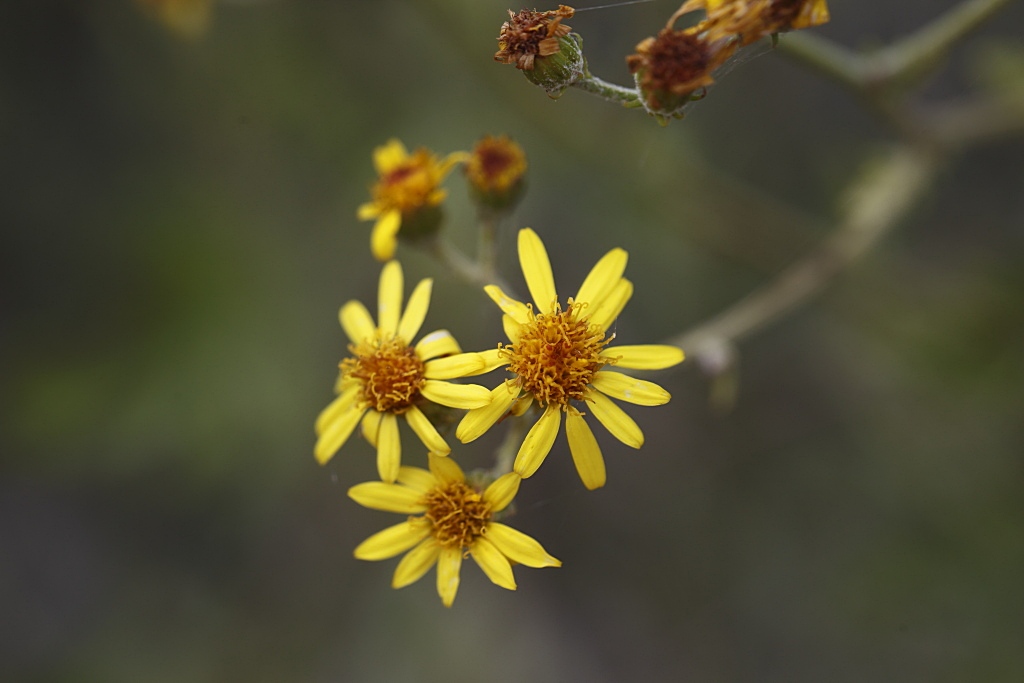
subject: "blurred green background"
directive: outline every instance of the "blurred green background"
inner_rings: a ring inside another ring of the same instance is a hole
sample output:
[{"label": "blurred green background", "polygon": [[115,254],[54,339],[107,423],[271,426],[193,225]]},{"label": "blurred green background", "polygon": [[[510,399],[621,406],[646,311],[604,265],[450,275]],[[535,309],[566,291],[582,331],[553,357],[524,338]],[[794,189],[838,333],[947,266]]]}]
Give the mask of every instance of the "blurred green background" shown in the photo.
[{"label": "blurred green background", "polygon": [[[347,299],[373,302],[379,266],[368,255],[369,224],[354,219],[372,181],[371,149],[392,136],[442,152],[469,148],[481,135],[507,133],[523,145],[530,160],[529,193],[501,235],[503,272],[515,283],[514,228],[529,225],[546,240],[560,284],[572,290],[597,258],[614,245],[628,249],[636,295],[616,325],[620,344],[659,341],[714,314],[800,256],[831,228],[845,186],[891,138],[848,93],[776,52],[743,61],[682,121],[661,129],[649,118],[571,90],[557,103],[491,57],[507,5],[496,0],[228,1],[213,5],[209,29],[192,39],[170,30],[130,0],[34,0],[0,7],[0,307],[0,678],[6,681],[943,681],[1024,681],[1024,143],[1020,138],[980,147],[957,159],[903,226],[813,303],[742,344],[739,403],[726,416],[709,409],[707,380],[692,363],[657,377],[675,396],[667,408],[630,410],[647,433],[647,446],[635,453],[596,428],[609,466],[608,486],[589,494],[576,479],[564,440],[520,493],[515,524],[565,562],[561,569],[517,569],[518,592],[503,592],[468,563],[454,608],[441,607],[432,576],[398,592],[388,587],[395,562],[365,563],[351,557],[357,542],[398,519],[351,503],[347,487],[376,477],[371,447],[356,438],[324,469],[313,460],[313,418],[328,401],[346,343],[335,314]],[[491,348],[501,333],[493,304],[418,252],[401,247],[408,283],[434,276],[436,294],[425,328],[449,327],[467,349]],[[581,13],[569,23],[582,35],[593,72],[626,84],[625,56],[676,8],[670,1]],[[957,3],[831,0],[833,23],[816,31],[854,47],[888,43]],[[985,55],[1020,52],[1024,7],[1016,3],[966,43],[926,89],[926,100],[960,97],[982,85]],[[457,172],[449,180],[447,237],[467,250],[473,247],[473,212]],[[490,466],[495,437],[452,452],[464,466]],[[405,461],[423,464],[410,446]]]}]

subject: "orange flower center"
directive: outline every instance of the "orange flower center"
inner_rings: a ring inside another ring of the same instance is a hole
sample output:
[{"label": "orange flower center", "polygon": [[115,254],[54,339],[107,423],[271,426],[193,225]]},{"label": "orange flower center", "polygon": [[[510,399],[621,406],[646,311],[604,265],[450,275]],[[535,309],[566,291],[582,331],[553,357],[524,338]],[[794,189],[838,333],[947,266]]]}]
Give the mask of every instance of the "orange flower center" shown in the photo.
[{"label": "orange flower center", "polygon": [[365,341],[357,345],[350,345],[349,350],[355,357],[342,360],[340,367],[346,380],[355,380],[362,385],[362,401],[379,412],[403,413],[408,410],[419,396],[419,392],[425,381],[425,365],[412,348],[398,338],[378,339]]},{"label": "orange flower center", "polygon": [[453,482],[442,487],[431,490],[426,496],[424,502],[427,508],[424,517],[431,522],[436,540],[444,547],[449,548],[471,547],[475,540],[484,534],[492,515],[490,505],[483,499],[481,494],[462,482]]},{"label": "orange flower center", "polygon": [[583,400],[584,392],[596,372],[610,361],[601,357],[602,351],[611,340],[600,328],[581,316],[584,305],[570,299],[566,310],[556,303],[549,314],[535,315],[531,312],[531,320],[521,328],[521,336],[517,342],[501,349],[509,361],[509,370],[517,375],[523,389],[531,393],[541,406],[556,404],[568,409],[570,400]]},{"label": "orange flower center", "polygon": [[386,209],[399,209],[405,216],[428,205],[437,203],[434,199],[434,195],[440,181],[440,174],[437,170],[437,164],[425,150],[420,150],[401,165],[382,175],[373,189],[374,202]]},{"label": "orange flower center", "polygon": [[503,192],[519,181],[526,169],[525,157],[518,145],[506,138],[487,138],[479,142],[465,167],[468,178],[481,192]]}]

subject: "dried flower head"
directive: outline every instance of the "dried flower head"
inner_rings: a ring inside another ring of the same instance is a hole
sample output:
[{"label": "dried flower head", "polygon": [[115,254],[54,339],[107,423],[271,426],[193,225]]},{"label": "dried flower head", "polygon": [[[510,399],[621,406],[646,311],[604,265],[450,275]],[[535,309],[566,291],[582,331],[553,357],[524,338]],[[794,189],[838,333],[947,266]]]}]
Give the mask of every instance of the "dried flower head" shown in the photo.
[{"label": "dried flower head", "polygon": [[510,20],[503,23],[499,36],[499,49],[493,59],[506,64],[515,64],[518,69],[529,71],[534,69],[536,56],[546,57],[556,53],[560,50],[559,38],[569,34],[572,28],[564,24],[561,20],[573,17],[575,10],[571,7],[560,5],[557,10],[539,12],[535,10],[524,10],[516,14],[509,10]]},{"label": "dried flower head", "polygon": [[677,12],[675,17],[694,10],[703,9],[707,14],[708,33],[714,37],[738,36],[742,45],[747,45],[767,36],[783,31],[800,29],[819,25],[829,21],[829,11],[825,0],[688,0]]}]

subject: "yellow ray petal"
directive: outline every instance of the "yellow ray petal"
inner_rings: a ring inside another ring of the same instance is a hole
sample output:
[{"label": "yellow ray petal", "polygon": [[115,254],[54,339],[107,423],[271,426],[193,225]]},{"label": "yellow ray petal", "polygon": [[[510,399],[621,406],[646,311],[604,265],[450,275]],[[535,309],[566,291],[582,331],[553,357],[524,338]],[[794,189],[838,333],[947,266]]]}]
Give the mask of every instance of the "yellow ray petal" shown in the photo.
[{"label": "yellow ray petal", "polygon": [[491,483],[483,493],[483,499],[491,505],[492,512],[499,512],[505,509],[513,500],[519,489],[521,481],[521,476],[514,472],[510,472],[500,477]]},{"label": "yellow ray petal", "polygon": [[367,220],[378,217],[382,213],[382,208],[379,204],[371,202],[372,203],[365,203],[359,206],[357,210],[357,218],[360,220]]},{"label": "yellow ray petal", "polygon": [[352,408],[354,403],[360,392],[360,385],[355,385],[348,388],[331,402],[318,416],[315,423],[315,433],[318,435],[322,434],[326,427],[332,423],[342,415]]},{"label": "yellow ray petal", "polygon": [[397,209],[393,209],[380,214],[371,232],[371,252],[378,261],[387,261],[392,258],[397,247],[397,236],[401,223],[401,212]]},{"label": "yellow ray petal", "polygon": [[643,445],[644,439],[643,433],[633,419],[626,414],[623,410],[610,399],[598,391],[588,389],[585,393],[585,399],[592,413],[615,437],[627,445],[638,449]]},{"label": "yellow ray petal", "polygon": [[570,412],[566,419],[566,433],[573,460],[580,478],[588,490],[593,490],[604,486],[606,479],[606,472],[603,457],[599,446],[591,430],[584,417],[577,413]]},{"label": "yellow ray petal", "polygon": [[411,406],[404,414],[405,418],[412,429],[415,432],[429,452],[441,455],[447,455],[451,450],[449,446],[422,412],[415,406]]},{"label": "yellow ray petal", "polygon": [[432,527],[428,524],[405,521],[375,534],[365,540],[356,547],[354,554],[357,559],[368,560],[381,560],[393,557],[411,548],[419,543],[430,534]]},{"label": "yellow ray petal", "polygon": [[425,493],[439,484],[436,478],[430,471],[418,467],[402,466],[399,471],[397,482],[398,483],[416,490],[421,493]]},{"label": "yellow ray petal", "polygon": [[465,353],[432,360],[425,363],[424,374],[425,378],[441,380],[465,377],[483,374],[486,370],[486,361],[478,353]]},{"label": "yellow ray petal", "polygon": [[430,471],[435,478],[445,484],[459,482],[464,482],[465,478],[463,471],[453,459],[428,453],[428,459]]},{"label": "yellow ray petal", "polygon": [[524,324],[529,321],[529,308],[523,303],[506,294],[497,285],[489,285],[484,287],[485,293],[497,304],[504,314],[510,316],[517,322]]},{"label": "yellow ray petal", "polygon": [[373,509],[404,514],[412,514],[424,512],[427,508],[423,503],[423,493],[406,486],[375,481],[358,484],[350,488],[348,492],[349,497],[361,505]]},{"label": "yellow ray petal", "polygon": [[351,342],[357,344],[363,341],[373,339],[376,333],[376,327],[369,312],[361,302],[353,300],[346,303],[339,311],[339,320],[344,332]]},{"label": "yellow ray petal", "polygon": [[505,332],[506,336],[513,344],[518,342],[521,336],[523,325],[515,320],[516,319],[508,315],[502,315],[502,321],[503,331]]},{"label": "yellow ray petal", "polygon": [[361,432],[364,439],[376,449],[377,443],[380,425],[383,414],[374,410],[368,410],[365,415],[361,423]]},{"label": "yellow ray petal", "polygon": [[628,369],[657,370],[668,368],[680,363],[684,358],[684,352],[677,347],[665,345],[625,345],[606,348],[602,354],[602,358],[617,358],[616,367]]},{"label": "yellow ray petal", "polygon": [[657,384],[625,375],[621,373],[609,371],[599,371],[593,375],[591,385],[596,389],[614,398],[638,405],[651,406],[663,405],[669,401],[671,396],[667,391]]},{"label": "yellow ray petal", "polygon": [[470,555],[485,574],[494,584],[509,590],[516,590],[516,585],[511,566],[507,558],[491,543],[485,537],[480,537],[475,541],[470,549]]},{"label": "yellow ray petal", "polygon": [[526,413],[534,403],[534,396],[528,393],[519,397],[519,398],[510,410],[511,415],[519,417]]},{"label": "yellow ray petal", "polygon": [[401,456],[401,446],[397,418],[394,413],[386,413],[382,415],[377,437],[377,462],[378,472],[382,481],[390,483],[395,481],[399,472]]},{"label": "yellow ray petal", "polygon": [[485,374],[492,371],[509,363],[509,359],[505,354],[501,354],[498,348],[480,352],[478,355],[483,359],[484,365],[484,369],[478,374]]},{"label": "yellow ray petal", "polygon": [[407,301],[405,310],[398,325],[397,337],[409,345],[419,331],[426,316],[429,307],[432,288],[432,279],[427,278],[420,281]]},{"label": "yellow ray petal", "polygon": [[529,290],[539,313],[546,313],[550,311],[553,303],[558,300],[552,271],[546,250],[538,235],[531,228],[525,228],[519,231],[518,240],[518,249],[520,264]]},{"label": "yellow ray petal", "polygon": [[561,410],[557,405],[551,404],[545,411],[528,433],[516,457],[513,467],[514,471],[524,478],[532,476],[544,461],[552,447],[561,423]]},{"label": "yellow ray petal", "polygon": [[326,424],[314,447],[314,454],[318,462],[322,465],[327,463],[344,444],[348,440],[366,409],[354,406],[341,413],[332,421]]},{"label": "yellow ray petal", "polygon": [[518,396],[521,390],[518,385],[503,383],[489,393],[489,404],[481,408],[470,410],[460,422],[456,430],[456,437],[463,443],[468,443],[480,437],[499,420],[506,415],[512,404]]},{"label": "yellow ray petal", "polygon": [[547,553],[541,545],[533,538],[509,526],[497,522],[493,522],[487,525],[487,538],[500,552],[513,561],[528,567],[536,568],[561,566],[561,562]]},{"label": "yellow ray petal", "polygon": [[396,568],[392,582],[392,587],[398,589],[411,584],[420,579],[437,561],[441,548],[434,538],[427,538],[403,557]]},{"label": "yellow ray petal", "polygon": [[469,410],[486,406],[491,400],[491,394],[485,387],[478,385],[460,385],[445,381],[426,379],[420,391],[422,396],[435,403],[449,407]]},{"label": "yellow ray petal", "polygon": [[622,277],[599,304],[595,310],[589,314],[590,322],[599,326],[602,330],[606,330],[622,311],[633,294],[633,283]]},{"label": "yellow ray petal", "polygon": [[388,337],[397,334],[399,317],[401,312],[403,285],[404,285],[402,267],[398,261],[392,260],[385,264],[380,275],[378,297],[378,325],[381,333]]},{"label": "yellow ray petal", "polygon": [[461,353],[461,349],[457,342],[448,330],[438,330],[425,335],[415,347],[415,351],[418,357],[424,361],[439,357],[445,355]]},{"label": "yellow ray petal", "polygon": [[575,301],[584,303],[595,304],[601,301],[620,279],[625,269],[628,259],[628,253],[619,247],[611,250],[597,262],[585,279],[576,296]]},{"label": "yellow ray petal", "polygon": [[437,560],[437,590],[445,607],[450,607],[453,603],[459,587],[460,579],[460,571],[462,560],[462,551],[458,548],[442,548]]},{"label": "yellow ray petal", "polygon": [[379,175],[383,175],[389,172],[406,161],[409,155],[404,145],[397,139],[389,139],[385,145],[375,148],[373,155],[373,162],[376,170]]}]

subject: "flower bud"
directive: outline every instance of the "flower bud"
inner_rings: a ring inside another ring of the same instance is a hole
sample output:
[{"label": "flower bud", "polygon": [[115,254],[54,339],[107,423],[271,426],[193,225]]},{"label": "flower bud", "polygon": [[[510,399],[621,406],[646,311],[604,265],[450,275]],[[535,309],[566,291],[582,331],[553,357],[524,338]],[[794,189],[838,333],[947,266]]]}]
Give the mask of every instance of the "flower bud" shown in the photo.
[{"label": "flower bud", "polygon": [[478,142],[463,166],[470,188],[471,195],[483,214],[495,215],[509,212],[522,197],[524,186],[523,178],[527,167],[525,154],[520,146],[506,136],[486,136]]}]

